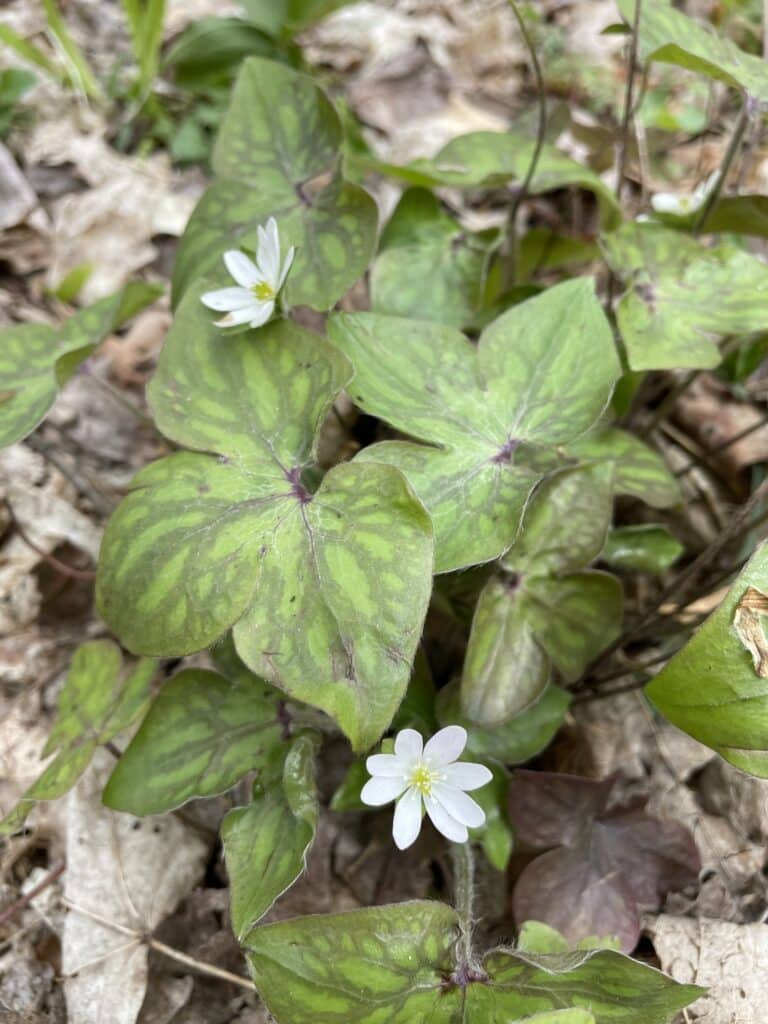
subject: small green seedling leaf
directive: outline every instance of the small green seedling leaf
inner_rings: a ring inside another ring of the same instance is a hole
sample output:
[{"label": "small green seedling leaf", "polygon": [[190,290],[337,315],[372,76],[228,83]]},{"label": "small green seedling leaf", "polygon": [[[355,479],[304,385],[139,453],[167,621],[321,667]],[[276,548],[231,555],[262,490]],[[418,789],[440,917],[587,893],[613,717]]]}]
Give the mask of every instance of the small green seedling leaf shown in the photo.
[{"label": "small green seedling leaf", "polygon": [[148,394],[158,427],[171,439],[198,451],[176,453],[143,469],[106,529],[97,578],[97,598],[103,615],[129,649],[173,656],[204,649],[232,628],[238,654],[265,681],[333,716],[360,751],[372,745],[388,727],[405,691],[430,593],[433,543],[430,519],[399,471],[390,466],[347,463],[331,469],[314,492],[312,480],[316,434],[334,398],[351,374],[346,358],[316,336],[285,320],[223,339],[194,288],[188,292],[171,328]]},{"label": "small green seedling leaf", "polygon": [[296,247],[296,257],[282,294],[288,305],[307,305],[322,310],[330,308],[364,272],[373,253],[378,217],[375,202],[362,188],[344,181],[340,171],[341,123],[333,105],[312,79],[280,64],[252,56],[242,66],[215,146],[212,164],[217,179],[199,202],[179,245],[173,280],[173,300],[177,303],[193,281],[205,274],[220,274],[220,285],[229,284],[221,259],[224,251],[240,247],[257,249],[257,228],[273,216],[277,219],[282,245]]},{"label": "small green seedling leaf", "polygon": [[662,458],[636,437],[617,428],[601,426],[567,447],[568,454],[586,465],[610,465],[613,490],[615,494],[636,497],[656,508],[666,508],[678,504],[681,500],[679,484],[667,468]]},{"label": "small green seedling leaf", "polygon": [[490,247],[495,231],[478,235],[467,231],[443,209],[437,197],[428,189],[412,188],[404,193],[381,238],[380,249],[371,273],[371,299],[373,311],[392,315],[420,317],[462,328],[474,322],[483,304],[486,276],[491,257]]},{"label": "small green seedling leaf", "polygon": [[490,727],[514,718],[539,701],[550,681],[553,664],[568,682],[577,679],[595,656],[619,634],[622,611],[622,588],[616,579],[608,574],[583,568],[596,558],[605,543],[612,510],[611,471],[605,464],[565,471],[546,482],[533,497],[516,542],[501,561],[498,573],[484,586],[475,611],[461,682],[461,703],[464,714],[479,726]]},{"label": "small green seedling leaf", "polygon": [[251,770],[263,769],[284,755],[283,730],[290,717],[280,693],[254,677],[237,683],[208,670],[188,669],[180,672],[164,686],[138,731],[121,757],[106,786],[103,799],[107,806],[141,816],[169,811],[196,797],[212,796],[226,791]]},{"label": "small green seedling leaf", "polygon": [[[714,30],[675,9],[668,0],[642,0],[638,42],[640,58],[644,61],[655,61],[673,64],[698,72],[744,91],[762,102],[768,102],[768,70],[763,60],[742,50],[730,39],[717,35]],[[633,24],[636,0],[618,0],[619,11],[629,24]]]},{"label": "small green seedling leaf", "polygon": [[609,325],[596,298],[592,279],[582,278],[560,284],[504,313],[483,331],[477,350],[457,330],[427,322],[366,313],[334,315],[329,326],[332,341],[351,358],[356,374],[349,393],[365,411],[384,418],[405,433],[429,443],[386,442],[366,448],[354,461],[385,463],[400,467],[429,511],[435,528],[436,572],[445,572],[497,558],[513,542],[528,497],[543,473],[561,462],[555,448],[583,434],[601,416],[620,370]]},{"label": "small green seedling leaf", "polygon": [[138,312],[154,301],[163,291],[158,286],[134,282],[113,295],[79,311],[58,328],[30,323],[6,328],[0,332],[0,447],[15,443],[31,433],[43,419],[55,400],[58,391],[81,362],[87,358],[106,337]]},{"label": "small green seedling leaf", "polygon": [[664,526],[656,524],[644,524],[614,529],[609,533],[601,556],[602,560],[615,569],[633,572],[641,571],[661,575],[669,569],[684,552],[684,547]]},{"label": "small green seedling leaf", "polygon": [[334,11],[353,1],[351,0],[244,0],[243,5],[251,21],[273,36],[285,35],[292,36],[307,29]]},{"label": "small green seedling leaf", "polygon": [[184,88],[200,92],[217,87],[221,88],[229,86],[234,80],[241,64],[246,58],[254,56],[271,58],[275,56],[275,44],[262,30],[240,18],[211,16],[197,19],[191,23],[173,44],[164,58],[164,66],[172,71],[175,82]]},{"label": "small green seedling leaf", "polygon": [[139,718],[144,712],[150,701],[150,684],[156,670],[155,662],[144,658],[131,670],[124,670],[120,649],[112,641],[102,640],[85,643],[76,650],[59,700],[58,714],[42,756],[56,755],[37,780],[24,794],[20,802],[0,823],[0,834],[8,834],[19,830],[36,802],[52,800],[63,795],[75,784],[87,767],[97,746],[108,742]]},{"label": "small green seedling leaf", "polygon": [[608,264],[629,285],[617,308],[617,321],[626,346],[629,365],[634,370],[685,368],[713,368],[722,361],[717,341],[721,336],[745,334],[768,328],[768,266],[754,256],[730,244],[706,248],[693,239],[659,225],[631,223],[600,239]]},{"label": "small green seedling leaf", "polygon": [[230,811],[223,820],[221,831],[229,877],[232,925],[239,942],[244,942],[259,920],[279,897],[292,885],[304,869],[308,850],[316,831],[318,808],[314,780],[315,740],[306,734],[293,741],[286,757],[282,779],[263,790],[257,784],[251,805]]},{"label": "small green seedling leaf", "polygon": [[768,681],[764,675],[766,660],[765,621],[765,595],[768,591],[768,545],[762,544],[731,588],[724,601],[690,640],[646,687],[646,694],[666,718],[742,770],[762,778],[768,778]]},{"label": "small green seedling leaf", "polygon": [[458,920],[453,909],[439,903],[416,901],[331,915],[313,916],[262,926],[251,933],[245,946],[256,987],[278,1024],[315,1024],[319,1020],[352,1024],[559,1024],[583,1024],[591,1019],[597,1024],[668,1024],[674,1014],[701,994],[700,987],[679,985],[658,971],[611,950],[587,950],[549,955],[495,950],[486,955],[479,970],[458,967],[454,959]]}]

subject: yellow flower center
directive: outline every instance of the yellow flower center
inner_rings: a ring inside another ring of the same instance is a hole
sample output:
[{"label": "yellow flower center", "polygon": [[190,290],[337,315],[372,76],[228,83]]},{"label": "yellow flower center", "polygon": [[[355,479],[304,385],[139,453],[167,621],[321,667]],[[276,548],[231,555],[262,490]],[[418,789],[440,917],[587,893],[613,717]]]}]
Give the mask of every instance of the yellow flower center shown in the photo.
[{"label": "yellow flower center", "polygon": [[423,795],[430,795],[434,783],[439,780],[439,773],[432,770],[423,763],[419,762],[412,770],[409,780],[409,786],[414,787]]},{"label": "yellow flower center", "polygon": [[255,297],[260,301],[269,301],[275,299],[275,292],[271,286],[266,282],[262,281],[253,286],[251,290]]}]

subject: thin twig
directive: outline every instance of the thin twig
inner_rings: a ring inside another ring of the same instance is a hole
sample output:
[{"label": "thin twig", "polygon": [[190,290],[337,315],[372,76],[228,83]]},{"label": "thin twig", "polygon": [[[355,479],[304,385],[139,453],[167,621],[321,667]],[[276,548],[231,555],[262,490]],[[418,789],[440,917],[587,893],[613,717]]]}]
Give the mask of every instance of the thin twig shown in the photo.
[{"label": "thin twig", "polygon": [[701,233],[708,217],[719,198],[734,159],[739,150],[744,133],[751,118],[755,104],[753,99],[748,95],[744,97],[741,111],[724,157],[722,161],[715,181],[698,213],[692,229],[694,235]]},{"label": "thin twig", "polygon": [[62,575],[80,581],[93,581],[97,575],[94,570],[79,570],[62,562],[31,539],[17,517],[9,500],[3,496],[2,501],[8,512],[12,524],[22,541],[57,572]]},{"label": "thin twig", "polygon": [[529,53],[536,83],[538,99],[538,115],[537,132],[534,150],[525,176],[510,205],[507,220],[507,250],[502,272],[504,290],[510,288],[515,283],[517,242],[516,235],[516,227],[517,215],[521,205],[528,193],[537,167],[546,136],[547,115],[546,96],[542,71],[534,43],[524,19],[520,12],[515,0],[508,0]]},{"label": "thin twig", "polygon": [[11,919],[17,913],[31,903],[31,901],[61,876],[65,869],[66,863],[61,861],[34,887],[18,899],[3,910],[0,914],[0,925]]},{"label": "thin twig", "polygon": [[200,973],[226,981],[251,991],[256,991],[254,983],[246,978],[210,964],[198,960],[155,939],[148,939],[148,945],[154,950]]}]

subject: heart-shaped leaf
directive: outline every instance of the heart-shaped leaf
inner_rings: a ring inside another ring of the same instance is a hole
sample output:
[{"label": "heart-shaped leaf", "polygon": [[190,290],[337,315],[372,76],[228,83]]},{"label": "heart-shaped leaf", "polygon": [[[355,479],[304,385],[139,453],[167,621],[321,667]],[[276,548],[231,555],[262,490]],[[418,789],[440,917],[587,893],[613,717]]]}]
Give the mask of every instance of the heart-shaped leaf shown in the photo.
[{"label": "heart-shaped leaf", "polygon": [[145,468],[107,526],[99,565],[97,596],[103,616],[130,650],[171,655],[191,653],[210,645],[232,626],[237,651],[251,669],[273,685],[333,716],[360,750],[373,744],[388,726],[406,688],[429,596],[432,565],[431,523],[403,477],[394,467],[353,463],[332,468],[313,494],[308,481],[317,430],[349,371],[345,358],[318,338],[285,320],[223,340],[198,297],[203,284],[187,293],[169,334],[148,396],[159,428],[172,440],[200,451],[176,453]]},{"label": "heart-shaped leaf", "polygon": [[[642,0],[638,42],[641,60],[670,63],[702,73],[712,78],[741,89],[763,102],[768,102],[768,70],[763,60],[742,50],[730,39],[716,34],[714,30],[676,10],[668,0]],[[619,9],[629,25],[634,22],[636,0],[618,0]]]},{"label": "heart-shaped leaf", "polygon": [[296,246],[296,258],[284,289],[285,300],[292,305],[308,305],[318,309],[329,309],[365,271],[373,252],[378,218],[374,200],[361,188],[344,181],[340,172],[341,123],[333,105],[312,79],[283,65],[255,57],[244,61],[222,124],[212,158],[216,179],[201,199],[179,244],[174,273],[173,290],[176,303],[195,279],[210,272],[220,274],[219,286],[228,280],[220,258],[225,251],[239,246],[256,250],[259,229],[272,215],[277,220],[282,246]]},{"label": "heart-shaped leaf", "polygon": [[469,719],[481,726],[492,726],[516,717],[539,699],[550,681],[552,664],[569,681],[577,680],[591,660],[619,634],[622,610],[622,591],[617,579],[605,573],[581,569],[595,558],[604,545],[612,511],[612,484],[610,470],[604,464],[565,471],[546,482],[532,499],[516,542],[502,560],[498,572],[483,588],[475,612],[462,675],[461,692],[462,709]]},{"label": "heart-shaped leaf", "polygon": [[582,1024],[583,1018],[558,1017],[552,1013],[588,1009],[596,1024],[667,1024],[675,1012],[701,994],[699,987],[678,985],[660,973],[611,950],[587,950],[545,957],[499,950],[489,953],[478,968],[457,967],[454,952],[458,921],[454,910],[439,903],[416,901],[337,914],[299,918],[254,929],[247,942],[248,960],[259,992],[278,1024],[316,1024],[318,1018],[350,1024],[511,1024],[548,1023]]},{"label": "heart-shaped leaf", "polygon": [[669,721],[716,751],[724,758],[742,770],[768,779],[768,679],[758,673],[751,648],[757,644],[768,650],[764,632],[765,616],[758,611],[751,616],[755,631],[751,639],[747,630],[750,592],[768,593],[768,545],[762,544],[734,583],[720,606],[689,641],[648,685],[645,692]]},{"label": "heart-shaped leaf", "polygon": [[36,802],[52,800],[63,795],[72,787],[86,769],[98,745],[108,742],[142,715],[150,700],[150,684],[156,669],[155,662],[144,658],[130,671],[124,671],[121,653],[117,645],[107,640],[84,643],[75,652],[59,699],[58,714],[42,756],[57,755],[33,785],[26,791],[18,804],[0,823],[0,834],[8,834],[19,830]]},{"label": "heart-shaped leaf", "polygon": [[293,741],[286,757],[282,781],[272,785],[264,792],[255,787],[252,805],[231,810],[222,821],[221,833],[229,877],[232,925],[238,940],[242,942],[260,919],[284,891],[291,886],[304,869],[307,851],[314,837],[317,822],[318,808],[313,774],[316,745],[312,737],[306,734]]},{"label": "heart-shaped leaf", "polygon": [[42,420],[54,402],[59,389],[69,378],[76,368],[112,332],[156,299],[163,292],[161,287],[135,282],[127,285],[121,291],[77,312],[58,328],[31,323],[10,327],[0,331],[0,447],[13,444],[32,432]]},{"label": "heart-shaped leaf", "polygon": [[488,233],[477,235],[464,230],[459,222],[446,212],[435,195],[427,189],[413,188],[404,193],[381,238],[380,249],[371,273],[371,301],[374,312],[434,320],[461,328],[473,323],[483,303],[485,281],[491,257]]},{"label": "heart-shaped leaf", "polygon": [[600,240],[609,265],[630,286],[618,304],[617,317],[631,369],[713,368],[721,362],[721,354],[715,341],[721,336],[743,334],[768,328],[768,266],[754,256],[730,244],[706,248],[693,239],[657,225],[631,223]]},{"label": "heart-shaped leaf", "polygon": [[240,683],[231,682],[213,671],[189,669],[180,672],[164,686],[138,731],[121,757],[106,786],[103,799],[107,806],[141,816],[169,811],[196,797],[210,796],[224,792],[251,770],[261,770],[284,753],[283,730],[290,717],[280,693],[253,677]]},{"label": "heart-shaped leaf", "polygon": [[446,326],[367,313],[333,316],[330,337],[351,358],[356,371],[350,394],[366,411],[386,419],[398,429],[431,445],[389,441],[366,448],[354,461],[388,463],[402,469],[430,513],[435,528],[437,572],[443,572],[494,559],[512,544],[528,497],[542,473],[560,462],[555,448],[581,435],[601,416],[619,370],[609,325],[597,300],[591,279],[581,278],[561,284],[503,314],[483,331],[477,350],[460,333]]},{"label": "heart-shaped leaf", "polygon": [[643,571],[661,575],[674,564],[684,551],[684,547],[664,526],[656,524],[643,524],[615,529],[609,533],[601,558],[612,567],[624,571]]},{"label": "heart-shaped leaf", "polygon": [[600,781],[559,774],[518,770],[514,775],[509,792],[510,815],[518,842],[529,849],[548,850],[525,867],[514,888],[514,913],[519,923],[532,918],[553,926],[574,943],[590,935],[617,935],[624,950],[632,951],[639,937],[641,925],[639,907],[655,907],[666,892],[695,882],[701,863],[691,834],[676,822],[659,820],[644,813],[644,799],[623,807],[608,809],[616,777]]}]

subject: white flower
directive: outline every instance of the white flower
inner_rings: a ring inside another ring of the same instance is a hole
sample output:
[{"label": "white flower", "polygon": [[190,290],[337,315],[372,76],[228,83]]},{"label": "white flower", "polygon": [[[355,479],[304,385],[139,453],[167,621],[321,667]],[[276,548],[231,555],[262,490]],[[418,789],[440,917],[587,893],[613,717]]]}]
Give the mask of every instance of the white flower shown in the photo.
[{"label": "white flower", "polygon": [[423,813],[422,802],[434,826],[449,840],[461,843],[468,839],[467,828],[481,827],[485,822],[485,811],[465,792],[479,788],[491,781],[492,773],[484,765],[457,761],[467,742],[467,734],[464,728],[455,725],[442,728],[424,746],[422,736],[414,729],[403,729],[395,739],[394,754],[376,754],[367,758],[366,767],[372,777],[361,790],[361,800],[368,805],[380,806],[397,799],[393,823],[393,837],[398,848],[404,850],[415,841],[420,831]]},{"label": "white flower", "polygon": [[294,247],[289,248],[281,269],[279,232],[275,218],[269,218],[266,227],[259,226],[256,263],[240,250],[231,250],[224,253],[223,259],[228,271],[239,287],[231,287],[205,293],[200,297],[203,304],[213,310],[228,313],[220,320],[214,322],[217,327],[229,327],[247,323],[253,328],[261,326],[270,319],[274,311],[276,298],[288,275],[295,253]]},{"label": "white flower", "polygon": [[656,193],[651,198],[651,207],[656,212],[684,216],[696,212],[703,206],[716,182],[719,172],[715,171],[708,179],[698,185],[690,195],[682,195],[675,193]]}]

